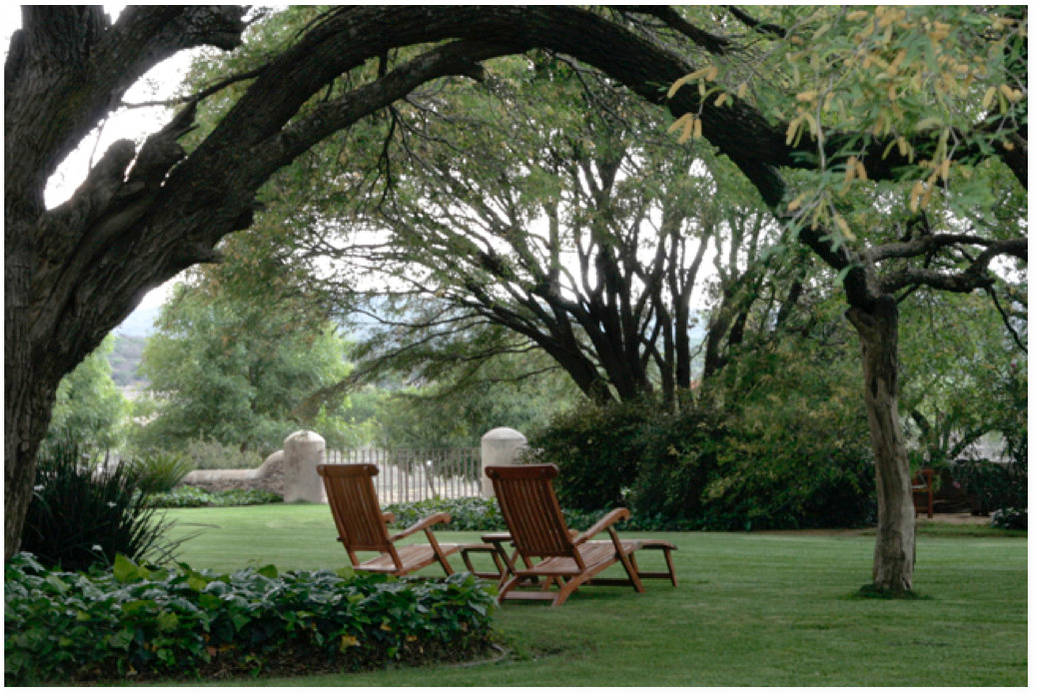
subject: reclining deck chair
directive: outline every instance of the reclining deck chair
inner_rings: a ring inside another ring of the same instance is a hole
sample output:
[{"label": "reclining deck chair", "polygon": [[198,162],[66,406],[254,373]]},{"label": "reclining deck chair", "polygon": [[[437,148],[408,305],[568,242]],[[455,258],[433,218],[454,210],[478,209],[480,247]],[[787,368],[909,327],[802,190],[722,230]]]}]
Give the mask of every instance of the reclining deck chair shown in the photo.
[{"label": "reclining deck chair", "polygon": [[[612,525],[631,516],[626,508],[616,508],[583,533],[576,534],[568,529],[551,483],[559,471],[554,464],[516,466],[489,466],[484,469],[491,481],[522,566],[512,567],[500,585],[497,600],[514,599],[552,600],[551,606],[559,606],[581,585],[586,583],[606,585],[631,584],[637,592],[644,592],[641,574],[636,564],[635,552],[640,549],[661,549],[669,571],[642,573],[645,578],[670,578],[674,587],[677,583],[671,555],[676,546],[664,540],[621,540]],[[593,579],[596,574],[616,563],[621,563],[627,574],[625,579]],[[541,591],[514,591],[519,584],[535,577],[547,577]],[[607,530],[608,540],[591,540],[594,535]],[[556,593],[547,589],[554,580],[560,587]],[[538,563],[532,563],[534,558],[542,558]]]},{"label": "reclining deck chair", "polygon": [[[498,556],[492,544],[457,544],[439,543],[430,528],[435,524],[450,522],[450,516],[443,512],[431,514],[393,536],[388,533],[387,523],[394,520],[394,514],[381,512],[373,480],[379,469],[373,464],[319,464],[316,469],[323,480],[328,500],[339,535],[338,539],[344,546],[355,570],[404,576],[438,561],[448,576],[454,573],[446,557],[460,551],[470,572],[482,578],[498,578],[501,574],[478,573],[471,567],[468,554],[475,551],[487,552],[492,556],[497,569],[502,572]],[[430,543],[396,546],[395,542],[422,530]],[[358,550],[382,552],[376,558],[360,563],[356,554]]]}]

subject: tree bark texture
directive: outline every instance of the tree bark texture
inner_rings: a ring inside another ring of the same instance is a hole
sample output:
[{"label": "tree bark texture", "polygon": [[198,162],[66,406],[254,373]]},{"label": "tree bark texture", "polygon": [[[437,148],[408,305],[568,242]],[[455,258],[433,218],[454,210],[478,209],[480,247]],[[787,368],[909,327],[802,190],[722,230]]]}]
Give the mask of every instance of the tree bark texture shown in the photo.
[{"label": "tree bark texture", "polygon": [[915,512],[910,485],[909,462],[898,414],[898,308],[894,299],[886,294],[870,309],[851,307],[846,314],[857,331],[860,340],[864,381],[864,394],[875,461],[878,510],[878,526],[873,567],[873,582],[876,589],[892,592],[907,592],[911,590],[915,553]]}]

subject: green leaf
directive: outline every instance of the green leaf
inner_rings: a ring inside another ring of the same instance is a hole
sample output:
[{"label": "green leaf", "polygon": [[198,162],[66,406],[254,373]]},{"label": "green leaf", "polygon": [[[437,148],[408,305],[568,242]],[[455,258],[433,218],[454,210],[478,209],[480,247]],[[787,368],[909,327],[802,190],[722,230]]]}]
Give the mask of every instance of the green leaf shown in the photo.
[{"label": "green leaf", "polygon": [[142,578],[139,568],[135,563],[121,554],[117,553],[113,567],[113,572],[115,579],[121,583],[131,583],[141,580]]},{"label": "green leaf", "polygon": [[836,276],[835,280],[837,285],[841,285],[848,274],[853,267],[853,265],[848,265],[841,270],[840,270]]},{"label": "green leaf", "polygon": [[115,648],[128,649],[133,639],[134,633],[132,629],[123,629],[118,632],[110,636],[108,640],[108,646]]},{"label": "green leaf", "polygon": [[157,619],[157,625],[159,630],[163,632],[168,632],[176,629],[178,625],[179,619],[175,612],[168,611],[159,615]]}]

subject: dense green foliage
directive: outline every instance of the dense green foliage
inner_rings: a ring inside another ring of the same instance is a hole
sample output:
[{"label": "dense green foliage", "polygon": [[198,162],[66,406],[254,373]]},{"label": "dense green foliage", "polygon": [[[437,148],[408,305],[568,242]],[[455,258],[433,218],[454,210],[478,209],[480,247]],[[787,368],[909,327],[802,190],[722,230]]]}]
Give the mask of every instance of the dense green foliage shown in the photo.
[{"label": "dense green foliage", "polygon": [[637,474],[639,458],[645,444],[641,432],[648,407],[636,402],[602,406],[586,402],[559,416],[544,430],[528,436],[529,444],[533,446],[525,460],[531,462],[553,462],[562,468],[555,484],[562,505],[589,511],[625,503],[623,491],[631,486]]},{"label": "dense green foliage", "polygon": [[815,527],[853,527],[866,525],[874,519],[874,475],[870,454],[833,425],[816,418],[817,427],[791,424],[783,419],[797,418],[798,412],[776,409],[771,429],[756,428],[747,414],[724,423],[712,413],[693,409],[672,414],[650,407],[621,406],[615,409],[590,406],[572,412],[546,432],[529,437],[532,460],[555,462],[562,470],[556,486],[563,505],[587,511],[600,511],[613,505],[629,505],[635,516],[629,527],[652,529],[700,529],[725,530]]},{"label": "dense green foliage", "polygon": [[109,565],[119,554],[141,560],[164,561],[176,545],[166,540],[165,535],[170,525],[138,486],[138,472],[132,463],[120,462],[116,465],[100,464],[85,456],[75,445],[65,444],[49,449],[38,457],[37,479],[22,534],[22,550],[34,553],[44,565],[82,571],[99,564]]},{"label": "dense green foliage", "polygon": [[5,680],[6,684],[70,683],[131,677],[228,675],[233,673],[314,670],[354,670],[395,661],[418,663],[438,658],[460,659],[480,651],[487,645],[493,599],[484,586],[470,574],[458,574],[442,581],[411,582],[381,575],[304,571],[279,572],[272,566],[223,574],[194,570],[185,563],[172,570],[144,567],[120,556],[110,572],[87,575],[48,570],[29,556],[19,555],[5,567]]},{"label": "dense green foliage", "polygon": [[[1027,404],[1027,353],[1015,344],[986,294],[958,295],[920,292],[913,296],[915,304],[904,302],[901,327],[902,356],[907,359],[902,376],[901,408],[911,438],[911,457],[914,468],[929,467],[942,470],[956,461],[977,458],[976,445],[981,439],[996,440],[1002,447],[1002,457],[1026,468]],[[1021,339],[1025,339],[1025,314],[1008,319]],[[1010,284],[1009,291],[1026,297],[1026,284],[1024,279],[1018,287]]]},{"label": "dense green foliage", "polygon": [[382,510],[395,514],[395,527],[405,527],[433,513],[446,512],[452,517],[450,523],[434,525],[434,529],[464,531],[502,531],[506,526],[497,502],[494,498],[465,497],[448,499],[436,498],[410,503],[394,503],[384,506]]},{"label": "dense green foliage", "polygon": [[208,439],[195,438],[186,440],[181,450],[187,459],[193,464],[195,469],[255,469],[261,465],[265,457],[259,451],[251,449],[243,449],[238,445],[226,445],[214,439]]},{"label": "dense green foliage", "polygon": [[[448,523],[435,525],[432,529],[443,530],[477,532],[502,531],[507,528],[496,498],[464,497],[459,498],[437,498],[411,503],[400,503],[385,505],[384,510],[394,514],[396,527],[404,527],[426,516],[440,512],[448,513],[452,520]],[[601,519],[611,508],[602,508],[588,511],[574,508],[562,508],[566,524],[572,529],[585,530]],[[633,511],[630,519],[617,522],[614,527],[618,530],[661,530],[662,517],[652,512],[644,511]]]},{"label": "dense green foliage", "polygon": [[343,401],[342,392],[322,393],[347,376],[346,346],[327,322],[286,304],[276,305],[269,299],[244,299],[235,296],[203,273],[198,273],[192,284],[180,284],[158,318],[158,329],[146,345],[141,368],[159,401],[154,418],[138,428],[135,443],[144,447],[159,447],[166,450],[185,448],[190,440],[212,441],[266,454],[280,448],[285,437],[303,426],[334,434],[338,429],[335,420],[323,421],[323,410],[338,411]]},{"label": "dense green foliage", "polygon": [[220,507],[254,505],[269,503],[279,503],[283,501],[282,496],[272,492],[255,489],[233,489],[217,492],[209,492],[195,486],[184,485],[163,493],[156,493],[149,497],[148,502],[156,508],[188,508],[214,506]]},{"label": "dense green foliage", "polygon": [[1026,465],[1014,461],[1006,463],[998,463],[981,460],[959,460],[939,472],[942,478],[949,478],[958,484],[971,497],[974,512],[988,513],[1003,508],[1022,510],[1027,509],[1028,486]]},{"label": "dense green foliage", "polygon": [[58,388],[50,425],[42,449],[53,449],[63,442],[71,442],[93,451],[102,452],[119,446],[123,438],[123,421],[127,411],[126,402],[112,379],[112,370],[108,359],[114,347],[113,336],[108,336],[97,349],[89,355],[70,373],[63,378]]}]

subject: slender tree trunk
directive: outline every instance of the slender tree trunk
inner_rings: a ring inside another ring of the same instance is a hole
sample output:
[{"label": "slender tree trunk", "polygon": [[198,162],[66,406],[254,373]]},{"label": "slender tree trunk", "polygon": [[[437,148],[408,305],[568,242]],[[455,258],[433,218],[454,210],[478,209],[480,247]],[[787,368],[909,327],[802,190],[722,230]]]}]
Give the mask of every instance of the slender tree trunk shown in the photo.
[{"label": "slender tree trunk", "polygon": [[880,591],[899,593],[911,591],[915,555],[915,513],[910,486],[909,462],[898,414],[898,308],[892,296],[886,295],[878,299],[869,310],[851,306],[846,315],[857,330],[860,339],[866,403],[875,462],[878,506],[878,530],[874,555],[873,584]]}]

